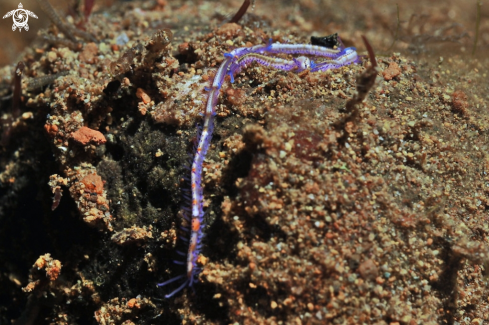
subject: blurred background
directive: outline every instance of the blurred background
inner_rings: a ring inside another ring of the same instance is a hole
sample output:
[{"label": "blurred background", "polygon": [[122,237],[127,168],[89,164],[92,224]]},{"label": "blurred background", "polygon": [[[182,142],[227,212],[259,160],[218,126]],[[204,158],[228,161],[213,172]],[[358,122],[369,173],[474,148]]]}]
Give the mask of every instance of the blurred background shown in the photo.
[{"label": "blurred background", "polygon": [[[484,56],[489,47],[489,1],[473,0],[455,0],[433,1],[416,0],[407,2],[400,2],[396,0],[366,0],[348,1],[320,0],[256,0],[255,7],[251,12],[268,18],[274,28],[285,28],[309,31],[316,36],[339,30],[347,46],[359,46],[363,51],[360,35],[365,34],[380,55],[384,51],[418,55],[422,54],[443,55],[459,53],[471,54],[473,48],[477,13],[477,2],[481,3],[480,9],[480,32],[476,55]],[[34,41],[39,31],[49,26],[51,22],[47,16],[41,9],[37,0],[22,0],[23,8],[34,12],[39,18],[28,17],[29,31],[12,31],[13,17],[0,19],[0,67],[9,64],[14,64],[19,61],[21,51]],[[231,14],[239,7],[243,0],[194,0],[181,3],[169,0],[148,0],[134,3],[137,6],[143,4],[147,7],[159,4],[166,10],[176,10],[179,6],[184,10],[190,10],[189,14],[210,18],[212,10],[216,15]],[[48,0],[63,19],[68,15],[74,17],[83,13],[84,3],[91,0]],[[0,13],[2,17],[9,11],[17,9],[20,0],[0,0]],[[92,13],[99,12],[124,0],[92,0],[95,2]],[[200,5],[207,2],[212,3],[210,12],[192,12],[190,8],[204,8]],[[281,9],[288,8],[288,15],[279,17],[275,14],[278,5]]]}]

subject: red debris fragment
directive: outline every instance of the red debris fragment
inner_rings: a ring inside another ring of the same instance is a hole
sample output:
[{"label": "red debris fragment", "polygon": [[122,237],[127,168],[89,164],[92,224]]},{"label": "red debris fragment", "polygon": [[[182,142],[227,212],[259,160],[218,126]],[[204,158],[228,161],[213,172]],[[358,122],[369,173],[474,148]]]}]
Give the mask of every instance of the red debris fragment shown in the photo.
[{"label": "red debris fragment", "polygon": [[91,129],[87,127],[81,127],[80,129],[75,132],[72,133],[71,136],[75,141],[85,145],[89,143],[97,144],[98,145],[103,144],[107,141],[106,140],[104,136],[101,132]]},{"label": "red debris fragment", "polygon": [[84,177],[81,181],[85,186],[85,190],[86,189],[92,193],[102,194],[103,192],[103,188],[104,184],[100,176],[96,174],[88,174],[88,175]]},{"label": "red debris fragment", "polygon": [[142,89],[141,88],[137,88],[136,96],[144,102],[144,104],[146,104],[150,103],[151,99],[147,93]]},{"label": "red debris fragment", "polygon": [[187,55],[189,50],[189,46],[188,42],[185,42],[178,45],[178,52],[183,55]]},{"label": "red debris fragment", "polygon": [[56,137],[55,136],[58,132],[59,129],[57,125],[53,124],[45,124],[44,129],[45,127],[46,132],[52,137]]},{"label": "red debris fragment", "polygon": [[389,65],[389,67],[382,72],[385,81],[391,80],[401,74],[401,70],[397,63],[393,62],[392,61]]}]

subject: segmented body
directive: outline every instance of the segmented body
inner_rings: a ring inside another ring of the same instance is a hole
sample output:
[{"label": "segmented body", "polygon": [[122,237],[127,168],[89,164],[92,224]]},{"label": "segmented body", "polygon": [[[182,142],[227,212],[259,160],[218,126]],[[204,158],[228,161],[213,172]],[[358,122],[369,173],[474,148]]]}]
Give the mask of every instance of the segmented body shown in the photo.
[{"label": "segmented body", "polygon": [[316,64],[311,68],[311,72],[321,71],[325,71],[331,69],[336,69],[349,64],[354,63],[359,63],[360,59],[354,47],[349,47],[351,48],[346,48],[342,50],[336,58],[331,60],[326,60],[320,63]]},{"label": "segmented body", "polygon": [[323,47],[322,46],[306,44],[288,44],[274,43],[276,44],[271,44],[267,50],[268,53],[280,53],[296,55],[308,55],[318,57],[325,57],[335,59],[338,55],[344,48],[335,48],[335,49]]},{"label": "segmented body", "polygon": [[258,63],[262,65],[286,71],[290,71],[294,70],[298,72],[302,71],[311,67],[311,59],[302,56],[296,59],[290,60],[272,57],[260,54],[251,53],[242,56],[231,65],[228,70],[232,83],[234,83],[234,76],[242,70],[245,67],[254,62]]},{"label": "segmented body", "polygon": [[297,55],[308,55],[318,57],[336,58],[343,49],[343,47],[337,48],[328,48],[316,45],[304,44],[291,44],[273,43],[272,44],[270,40],[266,45],[258,45],[251,47],[238,48],[233,50],[230,52],[225,54],[225,57],[236,58],[238,59],[243,56],[251,53],[260,54],[266,52],[272,54],[277,54],[279,53]]},{"label": "segmented body", "polygon": [[[224,59],[216,73],[211,87],[206,89],[209,93],[204,116],[204,122],[191,168],[191,200],[190,235],[186,264],[187,272],[157,285],[163,286],[181,279],[185,279],[181,285],[164,297],[169,298],[187,286],[192,286],[198,275],[197,259],[201,249],[203,234],[204,219],[202,176],[203,163],[211,142],[217,103],[220,90],[227,74],[234,82],[234,77],[241,69],[254,62],[266,66],[282,70],[299,72],[309,68],[313,71],[322,71],[347,65],[360,61],[355,48],[343,48],[331,49],[315,45],[301,44],[273,44],[269,42],[268,44],[236,49],[226,54]],[[290,60],[264,55],[280,53],[295,55],[306,55],[324,57],[329,58],[323,62],[317,64],[307,57],[303,56]]]}]

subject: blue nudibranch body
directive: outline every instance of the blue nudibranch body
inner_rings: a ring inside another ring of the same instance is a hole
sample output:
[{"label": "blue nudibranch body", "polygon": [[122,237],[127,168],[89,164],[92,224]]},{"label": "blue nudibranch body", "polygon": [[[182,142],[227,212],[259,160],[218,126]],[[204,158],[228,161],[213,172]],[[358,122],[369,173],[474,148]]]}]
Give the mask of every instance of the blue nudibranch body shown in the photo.
[{"label": "blue nudibranch body", "polygon": [[[202,176],[203,163],[211,142],[217,105],[220,89],[227,74],[234,83],[234,76],[239,73],[242,69],[253,62],[266,66],[287,71],[299,72],[309,69],[313,72],[339,68],[354,63],[358,63],[360,59],[354,47],[345,48],[342,44],[339,48],[328,48],[317,45],[301,44],[285,44],[268,42],[268,44],[249,47],[238,48],[224,55],[224,59],[216,73],[211,87],[206,89],[208,96],[204,114],[204,122],[191,168],[191,216],[186,217],[190,223],[190,235],[186,263],[187,272],[157,285],[162,286],[183,279],[182,285],[164,297],[170,298],[187,286],[192,286],[197,280],[199,269],[196,264],[202,245],[204,219]],[[281,54],[300,55],[292,60],[274,57],[273,54]],[[327,59],[320,62],[315,62],[305,55],[313,57],[322,57]]]}]

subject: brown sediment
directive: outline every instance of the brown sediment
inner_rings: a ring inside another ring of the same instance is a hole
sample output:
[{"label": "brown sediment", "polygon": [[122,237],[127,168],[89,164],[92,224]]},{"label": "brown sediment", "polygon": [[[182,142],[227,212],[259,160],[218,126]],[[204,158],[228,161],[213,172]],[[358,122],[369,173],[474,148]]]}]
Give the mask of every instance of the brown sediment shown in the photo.
[{"label": "brown sediment", "polygon": [[84,221],[91,226],[112,231],[112,223],[113,217],[110,212],[109,203],[106,196],[106,190],[104,190],[104,183],[99,175],[97,175],[95,168],[89,164],[83,162],[82,164],[66,171],[67,179],[66,186],[69,186],[69,190],[72,197],[75,201],[78,209]]},{"label": "brown sediment", "polygon": [[152,238],[152,233],[151,231],[152,227],[150,226],[148,231],[145,226],[144,228],[134,226],[130,228],[126,228],[121,231],[114,233],[111,238],[112,241],[120,245],[137,242],[143,242],[147,240]]},{"label": "brown sediment", "polygon": [[[23,292],[28,293],[34,292],[38,296],[42,291],[46,291],[56,286],[53,282],[57,280],[61,272],[62,265],[60,261],[52,258],[50,253],[46,253],[48,254],[41,255],[35,262],[30,271],[29,278],[29,283],[24,287],[22,289]],[[45,270],[45,275],[40,275],[42,274],[41,270]]]},{"label": "brown sediment", "polygon": [[[44,272],[29,285],[33,292],[55,300],[39,303],[41,316],[60,324],[95,318],[98,322],[185,323],[384,324],[476,324],[489,319],[485,275],[488,264],[487,221],[489,160],[485,135],[489,129],[486,92],[487,58],[467,58],[471,40],[465,39],[463,27],[450,27],[452,22],[471,23],[470,13],[451,1],[453,12],[444,12],[420,2],[407,9],[399,6],[400,24],[396,27],[396,7],[377,3],[368,10],[340,3],[335,11],[317,7],[314,2],[304,2],[295,7],[259,2],[253,21],[219,26],[221,19],[214,19],[215,3],[189,4],[159,1],[164,10],[153,11],[143,4],[123,4],[106,15],[94,13],[89,27],[99,41],[76,48],[60,41],[26,52],[24,77],[33,78],[69,71],[35,94],[26,93],[23,108],[33,113],[17,120],[10,146],[4,147],[0,161],[0,246],[0,259],[12,267],[0,269],[0,282],[14,304],[0,310],[0,319],[21,317],[19,310],[29,310],[24,292],[31,263],[48,251],[64,264],[56,280],[48,282]],[[328,72],[295,74],[252,65],[243,70],[232,84],[225,80],[219,100],[213,141],[204,165],[205,205],[208,211],[206,237],[199,262],[203,270],[194,296],[190,289],[169,301],[159,299],[167,292],[155,285],[182,271],[172,264],[181,218],[181,190],[187,187],[188,173],[184,167],[194,143],[196,125],[205,104],[205,91],[224,55],[234,48],[262,44],[271,38],[276,42],[305,43],[313,31],[338,32],[347,46],[354,45],[363,53],[361,36],[364,30],[377,54],[378,71],[370,69],[370,61]],[[485,54],[487,22],[482,19],[478,53]],[[10,85],[14,67],[1,68],[1,85]],[[392,43],[392,29],[397,28],[399,36],[392,53],[378,55]],[[98,135],[83,140],[75,133],[86,128]],[[230,3],[226,2],[216,11],[229,13]],[[421,10],[431,14],[428,18],[410,15]],[[8,115],[10,106],[0,102],[2,112]]]}]

